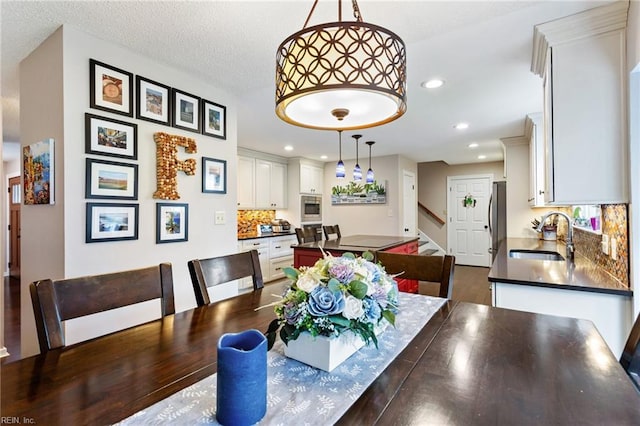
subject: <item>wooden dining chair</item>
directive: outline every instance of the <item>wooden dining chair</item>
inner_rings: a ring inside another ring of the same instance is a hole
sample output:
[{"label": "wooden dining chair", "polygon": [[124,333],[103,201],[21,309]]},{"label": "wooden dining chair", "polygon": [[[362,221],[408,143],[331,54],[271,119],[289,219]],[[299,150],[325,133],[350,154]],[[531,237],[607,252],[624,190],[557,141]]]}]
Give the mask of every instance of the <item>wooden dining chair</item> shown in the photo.
[{"label": "wooden dining chair", "polygon": [[394,253],[385,251],[378,251],[376,254],[376,261],[382,265],[387,273],[392,274],[402,273],[398,278],[413,280],[433,282],[440,284],[438,296],[444,298],[451,299],[453,286],[453,278],[455,262],[455,256],[448,255],[440,256],[433,256],[413,254]]},{"label": "wooden dining chair", "polygon": [[188,262],[188,267],[190,274],[197,305],[202,306],[210,304],[211,302],[208,291],[208,288],[246,277],[252,277],[254,291],[264,287],[264,283],[257,250],[249,250],[251,251],[205,259],[195,259]]},{"label": "wooden dining chair", "polygon": [[163,263],[157,266],[112,273],[75,278],[54,280],[48,279],[37,281],[30,284],[30,291],[41,353],[65,346],[64,321],[139,303],[155,299],[161,299],[161,317],[175,313],[172,268],[171,263]]},{"label": "wooden dining chair", "polygon": [[638,315],[628,337],[623,351],[620,358],[620,363],[632,380],[637,389],[640,391],[640,315]]},{"label": "wooden dining chair", "polygon": [[335,235],[337,239],[341,238],[341,234],[340,230],[339,225],[335,224],[337,225],[327,225],[323,226],[323,232],[326,240],[329,240],[331,235]]},{"label": "wooden dining chair", "polygon": [[295,228],[296,236],[298,240],[298,244],[301,244],[309,242],[313,242],[318,241],[319,235],[314,228]]}]

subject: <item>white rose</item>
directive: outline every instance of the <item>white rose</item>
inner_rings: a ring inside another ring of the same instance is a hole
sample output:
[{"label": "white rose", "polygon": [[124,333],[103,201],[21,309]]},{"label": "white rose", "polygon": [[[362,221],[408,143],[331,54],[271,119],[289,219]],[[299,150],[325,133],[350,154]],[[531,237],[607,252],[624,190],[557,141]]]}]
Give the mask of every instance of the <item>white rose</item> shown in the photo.
[{"label": "white rose", "polygon": [[319,281],[315,279],[315,277],[311,274],[304,274],[298,278],[297,283],[297,287],[305,292],[310,293],[313,289],[319,285]]},{"label": "white rose", "polygon": [[353,296],[348,296],[345,300],[345,307],[342,313],[343,316],[348,319],[356,319],[360,317],[364,314],[364,309],[363,304],[361,300]]}]

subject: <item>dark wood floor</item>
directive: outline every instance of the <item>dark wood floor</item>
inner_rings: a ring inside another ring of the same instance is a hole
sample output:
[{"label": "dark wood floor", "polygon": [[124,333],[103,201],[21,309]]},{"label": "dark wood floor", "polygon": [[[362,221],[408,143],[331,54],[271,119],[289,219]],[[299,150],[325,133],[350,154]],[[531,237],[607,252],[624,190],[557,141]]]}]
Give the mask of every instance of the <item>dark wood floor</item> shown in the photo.
[{"label": "dark wood floor", "polygon": [[[491,294],[487,277],[489,268],[456,265],[454,271],[453,300],[468,302],[487,305],[491,305]],[[20,283],[17,279],[5,277],[4,282],[4,320],[5,328],[4,343],[11,356],[0,359],[1,363],[11,362],[20,358]],[[437,297],[438,291],[437,285],[426,284],[426,293]]]}]

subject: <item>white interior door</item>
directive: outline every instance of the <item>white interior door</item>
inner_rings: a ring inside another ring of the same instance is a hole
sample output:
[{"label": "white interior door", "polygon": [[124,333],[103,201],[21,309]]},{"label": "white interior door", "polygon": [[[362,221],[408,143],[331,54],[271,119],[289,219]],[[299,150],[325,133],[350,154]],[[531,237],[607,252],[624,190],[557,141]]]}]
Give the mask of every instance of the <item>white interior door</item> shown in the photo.
[{"label": "white interior door", "polygon": [[403,221],[402,234],[403,236],[414,237],[417,235],[416,222],[417,224],[417,206],[416,183],[416,178],[415,174],[407,170],[403,170]]},{"label": "white interior door", "polygon": [[[491,259],[489,251],[491,242],[488,226],[488,218],[487,213],[492,181],[492,175],[474,175],[468,176],[448,177],[448,230],[447,234],[448,246],[448,252],[456,257],[456,264],[490,267]],[[465,199],[469,200],[465,204]]]}]

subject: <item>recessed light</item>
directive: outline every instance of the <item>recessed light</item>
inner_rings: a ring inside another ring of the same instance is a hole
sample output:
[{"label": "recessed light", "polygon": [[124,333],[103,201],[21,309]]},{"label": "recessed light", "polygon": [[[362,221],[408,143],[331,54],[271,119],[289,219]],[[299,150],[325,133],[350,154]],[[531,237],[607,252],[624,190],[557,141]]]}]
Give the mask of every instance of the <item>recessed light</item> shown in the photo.
[{"label": "recessed light", "polygon": [[478,157],[476,158],[483,160],[481,159],[486,159],[486,155],[478,155]]},{"label": "recessed light", "polygon": [[294,149],[293,146],[289,145],[288,145],[283,148],[287,151],[292,151]]},{"label": "recessed light", "polygon": [[320,158],[323,159],[323,160],[328,158],[327,155],[321,155]]},{"label": "recessed light", "polygon": [[431,89],[440,87],[444,84],[444,80],[438,79],[433,79],[420,83],[423,88]]},{"label": "recessed light", "polygon": [[478,147],[479,145],[478,143],[474,142],[472,143],[471,143],[467,146],[472,149],[473,149]]},{"label": "recessed light", "polygon": [[458,130],[463,130],[468,128],[469,126],[469,124],[464,122],[461,122],[455,125],[453,126]]}]

